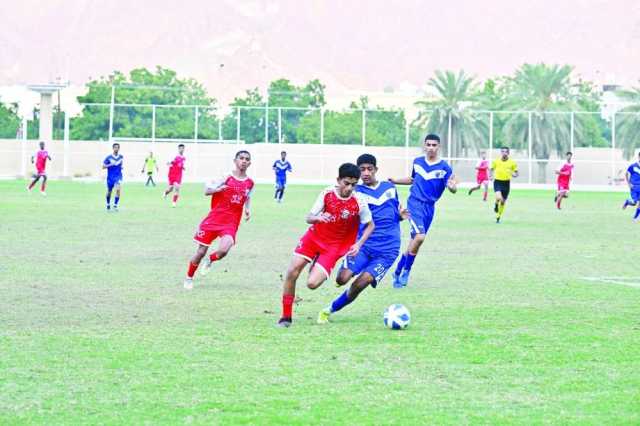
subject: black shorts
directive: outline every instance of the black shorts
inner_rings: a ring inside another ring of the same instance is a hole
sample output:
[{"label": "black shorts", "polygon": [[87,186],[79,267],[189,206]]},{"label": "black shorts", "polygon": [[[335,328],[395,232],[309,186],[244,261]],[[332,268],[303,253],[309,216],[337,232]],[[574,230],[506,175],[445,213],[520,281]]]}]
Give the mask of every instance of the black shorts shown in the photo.
[{"label": "black shorts", "polygon": [[510,190],[510,181],[508,180],[494,180],[493,186],[494,188],[494,192],[501,192],[503,199],[505,200],[508,198]]}]

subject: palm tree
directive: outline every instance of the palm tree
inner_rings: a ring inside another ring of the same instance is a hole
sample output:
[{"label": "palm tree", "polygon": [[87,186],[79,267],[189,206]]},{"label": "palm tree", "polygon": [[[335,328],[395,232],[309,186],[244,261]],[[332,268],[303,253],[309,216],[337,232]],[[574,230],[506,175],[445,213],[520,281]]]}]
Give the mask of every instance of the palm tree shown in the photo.
[{"label": "palm tree", "polygon": [[[437,133],[442,136],[444,140],[451,141],[451,154],[454,158],[465,154],[472,149],[478,151],[485,145],[483,141],[487,140],[488,130],[488,121],[485,116],[473,113],[469,108],[475,99],[476,84],[473,78],[460,71],[456,74],[451,71],[435,71],[435,77],[428,80],[428,85],[436,91],[438,97],[434,100],[426,100],[418,101],[415,105],[422,108],[413,124],[424,127],[429,132]],[[451,117],[451,135],[449,135],[449,117]]]},{"label": "palm tree", "polygon": [[617,146],[623,148],[623,154],[628,160],[633,155],[636,148],[640,146],[640,88],[633,88],[629,90],[621,90],[616,92],[616,96],[630,104],[623,108],[617,116],[616,135]]},{"label": "palm tree", "polygon": [[[581,109],[573,93],[570,78],[573,68],[567,65],[562,66],[556,65],[549,66],[543,63],[534,65],[524,64],[508,82],[508,96],[507,107],[511,109],[528,112],[512,114],[504,124],[503,133],[507,143],[516,148],[527,149],[529,144],[529,110],[531,114],[531,135],[532,157],[539,160],[538,165],[538,177],[540,182],[545,182],[547,163],[551,153],[555,152],[560,156],[568,149],[571,136],[571,111],[576,111]],[[580,135],[583,131],[585,118],[581,115],[575,115],[574,124],[574,134]]]}]

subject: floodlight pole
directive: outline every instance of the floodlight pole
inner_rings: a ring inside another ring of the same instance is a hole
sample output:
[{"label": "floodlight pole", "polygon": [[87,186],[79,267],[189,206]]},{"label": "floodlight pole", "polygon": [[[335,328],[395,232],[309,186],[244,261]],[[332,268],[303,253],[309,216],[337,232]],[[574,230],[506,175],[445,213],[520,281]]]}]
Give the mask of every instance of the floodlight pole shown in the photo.
[{"label": "floodlight pole", "polygon": [[110,112],[109,117],[109,141],[113,141],[113,128],[114,114],[115,92],[115,85],[112,85],[111,90]]}]

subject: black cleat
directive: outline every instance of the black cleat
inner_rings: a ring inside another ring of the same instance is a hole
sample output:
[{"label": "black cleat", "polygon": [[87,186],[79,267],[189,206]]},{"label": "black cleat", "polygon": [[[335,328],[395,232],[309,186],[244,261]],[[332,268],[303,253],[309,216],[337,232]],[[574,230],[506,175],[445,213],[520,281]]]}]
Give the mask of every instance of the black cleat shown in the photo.
[{"label": "black cleat", "polygon": [[280,318],[277,324],[278,328],[279,327],[287,328],[291,326],[292,322],[292,318],[283,317],[281,318]]},{"label": "black cleat", "polygon": [[500,217],[496,218],[496,223],[499,224],[500,222],[500,218],[498,218]]},{"label": "black cleat", "polygon": [[498,213],[498,203],[495,203],[494,208],[494,212],[497,213]]}]

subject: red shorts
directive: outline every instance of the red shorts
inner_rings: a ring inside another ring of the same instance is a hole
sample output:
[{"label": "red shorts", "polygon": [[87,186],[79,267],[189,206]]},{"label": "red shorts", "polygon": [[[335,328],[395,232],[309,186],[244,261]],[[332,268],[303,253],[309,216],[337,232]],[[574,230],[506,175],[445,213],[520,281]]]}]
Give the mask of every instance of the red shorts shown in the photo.
[{"label": "red shorts", "polygon": [[476,181],[478,185],[480,185],[488,182],[488,177],[484,176],[477,176]]},{"label": "red shorts", "polygon": [[313,235],[308,232],[303,235],[294,251],[294,254],[304,258],[311,262],[315,260],[315,264],[321,267],[328,279],[335,265],[346,253],[347,249],[321,245],[317,242]]},{"label": "red shorts", "polygon": [[202,245],[209,247],[215,239],[227,235],[231,237],[235,244],[236,238],[237,228],[229,227],[215,230],[206,230],[199,228],[194,236],[194,241]]},{"label": "red shorts", "polygon": [[37,169],[36,171],[36,175],[39,176],[46,176],[46,172],[45,169]]},{"label": "red shorts", "polygon": [[559,182],[558,183],[558,191],[569,191],[570,189],[569,183]]},{"label": "red shorts", "polygon": [[181,184],[182,176],[174,175],[169,174],[168,178],[168,182],[170,186],[175,185],[179,185]]}]

